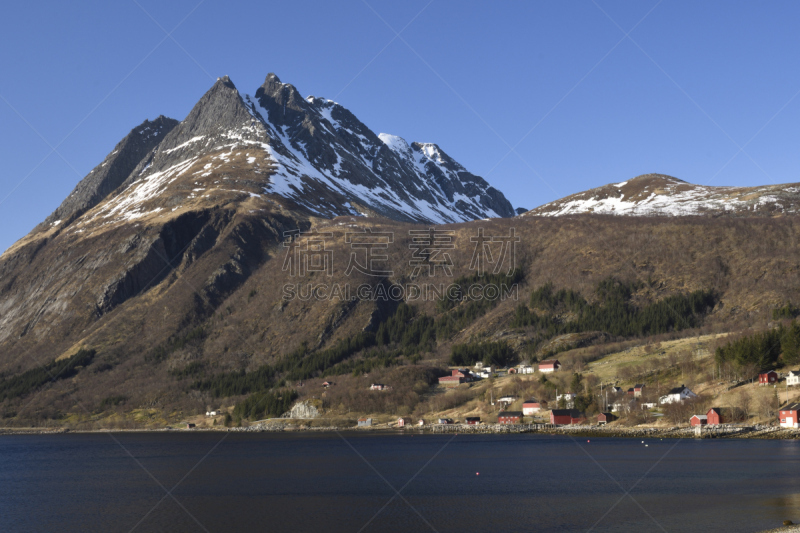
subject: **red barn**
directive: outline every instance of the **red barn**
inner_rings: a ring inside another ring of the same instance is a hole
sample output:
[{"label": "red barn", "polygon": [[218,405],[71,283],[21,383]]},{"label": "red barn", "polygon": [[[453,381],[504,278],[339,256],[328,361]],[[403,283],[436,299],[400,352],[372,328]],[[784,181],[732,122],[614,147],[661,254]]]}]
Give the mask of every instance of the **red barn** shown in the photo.
[{"label": "red barn", "polygon": [[764,372],[759,374],[759,385],[766,385],[770,384],[777,383],[778,379],[778,374],[774,371]]},{"label": "red barn", "polygon": [[707,413],[707,425],[717,425],[721,424],[725,422],[722,412],[722,409],[717,407],[711,407]]},{"label": "red barn", "polygon": [[696,426],[700,426],[707,425],[707,416],[705,415],[693,415],[690,420],[690,424],[692,427]]},{"label": "red barn", "polygon": [[498,424],[516,424],[520,423],[523,417],[522,412],[516,412],[508,411],[499,413],[498,418]]},{"label": "red barn", "polygon": [[551,424],[556,425],[571,425],[578,424],[585,421],[585,416],[579,411],[575,409],[555,409],[551,411]]}]

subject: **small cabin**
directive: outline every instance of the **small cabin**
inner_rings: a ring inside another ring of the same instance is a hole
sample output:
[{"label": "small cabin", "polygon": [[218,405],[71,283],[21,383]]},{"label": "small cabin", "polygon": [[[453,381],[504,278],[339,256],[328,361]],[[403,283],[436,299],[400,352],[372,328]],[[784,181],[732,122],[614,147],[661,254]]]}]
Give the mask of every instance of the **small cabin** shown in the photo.
[{"label": "small cabin", "polygon": [[618,418],[615,415],[609,412],[604,412],[606,413],[601,413],[597,415],[597,421],[598,425],[605,425],[610,422],[612,422]]},{"label": "small cabin", "polygon": [[690,426],[694,427],[699,426],[705,426],[708,422],[707,415],[693,415],[690,419]]},{"label": "small cabin", "polygon": [[368,418],[364,417],[365,418],[359,418],[357,422],[357,427],[367,427],[371,426],[373,422],[372,418]]}]

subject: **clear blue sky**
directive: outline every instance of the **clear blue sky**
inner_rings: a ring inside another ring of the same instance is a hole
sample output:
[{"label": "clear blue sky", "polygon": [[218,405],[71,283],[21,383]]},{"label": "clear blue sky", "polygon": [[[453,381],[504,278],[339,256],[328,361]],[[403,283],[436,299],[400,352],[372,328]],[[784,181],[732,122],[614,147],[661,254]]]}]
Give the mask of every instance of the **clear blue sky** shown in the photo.
[{"label": "clear blue sky", "polygon": [[338,100],[375,131],[397,134],[411,141],[436,142],[453,157],[503,191],[515,206],[533,207],[581,190],[651,172],[666,173],[697,184],[751,185],[800,181],[800,119],[800,46],[797,37],[800,3],[782,2],[571,1],[469,2],[463,1],[219,2],[137,0],[84,2],[77,8],[62,2],[15,3],[5,6],[0,26],[0,173],[0,251],[6,248],[46,217],[90,170],[137,124],[162,114],[182,120],[217,76],[228,74],[242,92],[253,93],[271,70],[304,93]]}]

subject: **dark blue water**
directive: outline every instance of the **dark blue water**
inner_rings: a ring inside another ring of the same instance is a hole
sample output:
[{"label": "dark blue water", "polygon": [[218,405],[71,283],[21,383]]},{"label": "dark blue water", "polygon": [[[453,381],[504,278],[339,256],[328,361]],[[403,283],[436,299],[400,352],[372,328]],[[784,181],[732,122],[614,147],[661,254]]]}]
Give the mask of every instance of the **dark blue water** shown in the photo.
[{"label": "dark blue water", "polygon": [[595,439],[525,435],[516,436],[333,434],[120,433],[111,435],[0,436],[0,530],[5,531],[446,531],[721,531],[755,531],[780,525],[785,518],[800,522],[800,443],[791,441],[653,440]]}]

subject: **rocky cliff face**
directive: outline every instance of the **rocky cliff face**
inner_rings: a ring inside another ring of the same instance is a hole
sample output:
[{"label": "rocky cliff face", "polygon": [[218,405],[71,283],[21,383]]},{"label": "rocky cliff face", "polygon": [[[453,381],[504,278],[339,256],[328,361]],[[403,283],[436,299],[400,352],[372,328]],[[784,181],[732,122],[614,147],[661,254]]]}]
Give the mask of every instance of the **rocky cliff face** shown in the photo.
[{"label": "rocky cliff face", "polygon": [[633,216],[695,216],[699,215],[720,216],[776,216],[800,213],[800,183],[751,187],[704,186],[692,184],[670,176],[655,174],[647,174],[623,182],[611,184],[572,195],[536,208],[522,215],[557,216],[579,214],[603,214]]},{"label": "rocky cliff face", "polygon": [[97,204],[126,181],[133,171],[179,122],[164,116],[160,116],[152,122],[148,120],[132,130],[123,140],[119,142],[105,160],[88,174],[62,203],[35,231],[40,231],[52,226],[66,225]]}]

